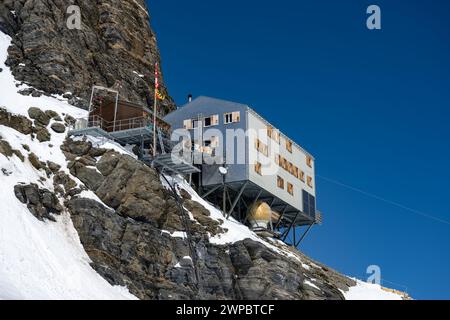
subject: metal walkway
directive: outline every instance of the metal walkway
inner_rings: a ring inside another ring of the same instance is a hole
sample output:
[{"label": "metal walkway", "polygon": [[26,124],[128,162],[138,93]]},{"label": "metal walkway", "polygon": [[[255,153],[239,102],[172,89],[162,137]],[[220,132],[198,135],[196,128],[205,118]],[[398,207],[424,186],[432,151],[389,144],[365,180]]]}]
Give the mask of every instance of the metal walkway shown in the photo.
[{"label": "metal walkway", "polygon": [[148,158],[144,157],[144,162],[151,162],[154,167],[161,171],[168,171],[175,174],[187,175],[200,172],[199,168],[195,167],[188,162],[183,159],[176,156],[172,154],[160,154],[156,158],[152,160],[148,157]]},{"label": "metal walkway", "polygon": [[[87,135],[104,138],[117,142],[122,145],[132,144],[140,146],[144,143],[152,143],[153,139],[153,127],[151,126],[132,128],[124,130],[119,130],[111,132],[107,132],[99,126],[94,126],[90,127],[73,129],[68,132],[68,136],[83,136]],[[180,158],[175,155],[170,153],[172,149],[172,142],[158,129],[158,140],[160,144],[161,153],[154,158],[148,155],[143,156],[140,160],[144,162],[148,165],[158,169],[167,171],[173,174],[187,175],[200,172],[200,170],[184,159]]]}]

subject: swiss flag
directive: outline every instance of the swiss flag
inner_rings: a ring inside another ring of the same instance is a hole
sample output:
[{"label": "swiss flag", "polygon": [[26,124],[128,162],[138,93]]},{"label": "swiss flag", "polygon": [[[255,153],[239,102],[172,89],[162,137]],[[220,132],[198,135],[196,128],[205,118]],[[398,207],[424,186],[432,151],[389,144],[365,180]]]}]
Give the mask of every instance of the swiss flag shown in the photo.
[{"label": "swiss flag", "polygon": [[158,72],[158,63],[156,63],[155,66],[155,88],[158,89],[159,87]]}]

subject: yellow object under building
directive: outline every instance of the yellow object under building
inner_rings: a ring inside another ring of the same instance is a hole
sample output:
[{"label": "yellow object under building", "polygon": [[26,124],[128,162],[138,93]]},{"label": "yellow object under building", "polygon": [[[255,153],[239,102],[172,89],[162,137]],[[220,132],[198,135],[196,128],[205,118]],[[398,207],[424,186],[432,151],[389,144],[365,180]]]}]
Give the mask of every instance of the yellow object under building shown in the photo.
[{"label": "yellow object under building", "polygon": [[273,212],[270,206],[266,203],[262,201],[258,201],[249,208],[248,219],[252,229],[268,229],[270,223],[277,214]]}]

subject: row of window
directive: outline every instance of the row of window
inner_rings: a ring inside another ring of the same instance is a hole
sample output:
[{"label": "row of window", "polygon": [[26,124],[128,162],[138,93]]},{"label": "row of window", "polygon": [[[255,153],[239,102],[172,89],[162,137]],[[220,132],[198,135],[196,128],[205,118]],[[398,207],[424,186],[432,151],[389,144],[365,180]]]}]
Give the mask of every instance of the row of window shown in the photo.
[{"label": "row of window", "polygon": [[280,133],[276,128],[275,130],[272,126],[268,126],[267,129],[267,133],[268,137],[272,139],[279,144],[280,142]]},{"label": "row of window", "polygon": [[264,144],[261,140],[257,139],[255,141],[255,147],[257,151],[258,151],[267,157],[269,156],[269,150],[268,145]]},{"label": "row of window", "polygon": [[[282,177],[278,176],[277,177],[277,185],[279,188],[284,190],[285,188],[285,181]],[[292,195],[294,195],[294,186],[292,183],[288,182],[287,185],[287,192]],[[258,162],[255,165],[255,172],[259,174],[260,175],[262,175],[262,164]],[[308,177],[308,184],[311,188],[312,186],[312,177]]]},{"label": "row of window", "polygon": [[[202,119],[203,120],[197,119],[188,119],[183,121],[183,125],[184,129],[189,130],[199,126],[201,120],[202,121],[202,122],[203,127],[208,127],[215,126],[219,125],[219,115],[211,115],[213,116],[206,117]],[[224,113],[223,118],[224,124],[228,124],[241,122],[240,121],[240,112],[238,111],[239,112]]]},{"label": "row of window", "polygon": [[[281,143],[280,134],[280,133],[276,128],[275,130],[271,125],[267,126],[267,134],[269,138],[270,138],[279,144]],[[287,139],[286,140],[286,148],[291,154],[293,151],[293,143],[291,140]]]},{"label": "row of window", "polygon": [[[283,178],[279,176],[277,176],[277,185],[279,188],[284,190],[285,188],[285,182]],[[292,183],[288,182],[287,185],[287,191],[290,195],[294,195],[294,187]]]},{"label": "row of window", "polygon": [[302,182],[306,182],[309,187],[313,188],[313,179],[311,176],[307,176],[305,181],[305,172],[300,169],[292,163],[280,155],[276,155],[276,163],[285,170],[291,174],[298,179],[300,179]]},{"label": "row of window", "polygon": [[[270,138],[279,144],[281,143],[280,134],[280,132],[276,129],[275,129],[271,126],[267,126],[267,134],[269,138]],[[286,150],[291,153],[293,153],[293,141],[286,139]],[[308,166],[311,168],[313,167],[313,160],[311,156],[307,156],[306,161]]]},{"label": "row of window", "polygon": [[[311,176],[307,176],[305,180],[305,172],[300,169],[292,163],[280,155],[276,155],[275,158],[276,164],[278,165],[298,179],[305,183],[306,182],[309,187],[313,188],[313,180]],[[255,141],[255,147],[257,151],[268,157],[269,155],[268,145],[264,144],[261,140],[257,139]],[[258,169],[256,172],[261,175],[261,165],[257,163],[255,168]],[[307,160],[307,165],[312,167],[312,159],[308,155]]]}]

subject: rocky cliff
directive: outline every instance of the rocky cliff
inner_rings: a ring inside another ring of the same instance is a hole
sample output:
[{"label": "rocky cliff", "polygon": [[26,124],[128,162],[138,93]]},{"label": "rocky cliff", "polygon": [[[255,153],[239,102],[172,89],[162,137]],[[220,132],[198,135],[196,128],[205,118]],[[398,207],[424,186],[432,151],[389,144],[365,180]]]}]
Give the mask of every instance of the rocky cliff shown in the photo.
[{"label": "rocky cliff", "polygon": [[[259,237],[237,221],[225,219],[219,210],[199,197],[181,177],[165,177],[136,159],[130,150],[113,142],[91,137],[72,139],[66,135],[75,118],[87,117],[87,112],[68,103],[69,99],[51,95],[69,90],[82,97],[87,87],[98,82],[109,85],[119,76],[128,84],[122,91],[131,99],[143,99],[144,95],[132,85],[130,70],[144,73],[158,57],[153,35],[148,27],[143,1],[116,1],[8,0],[0,3],[0,27],[13,37],[0,32],[0,200],[3,209],[0,215],[0,299],[320,299],[343,299],[357,286],[355,297],[370,289],[374,296],[385,298],[399,298],[399,294],[387,293],[377,286],[368,289],[355,281],[313,261],[299,252],[273,239]],[[70,31],[60,27],[65,5],[72,2],[81,6],[84,19],[82,33]],[[139,32],[146,33],[145,47],[136,55],[138,44],[131,41]],[[28,89],[32,95],[22,95]]]},{"label": "rocky cliff", "polygon": [[[134,102],[152,104],[154,83],[154,64],[161,61],[155,35],[149,25],[149,16],[144,0],[1,0],[0,5],[0,30],[10,35],[13,39],[7,62],[16,79],[32,86],[35,90],[23,90],[24,94],[38,95],[47,93],[66,94],[72,104],[83,107],[87,106],[92,85],[120,88],[121,98]],[[80,8],[81,29],[70,29],[67,24],[74,15],[74,11],[67,10],[72,4]],[[162,93],[169,97],[163,103],[163,111],[167,112],[175,107],[162,81]]]},{"label": "rocky cliff", "polygon": [[84,247],[93,261],[93,267],[112,284],[127,286],[132,293],[143,299],[343,299],[342,292],[356,283],[280,244],[280,248],[265,242],[248,239],[223,245],[211,243],[210,238],[229,232],[223,225],[224,220],[212,218],[212,212],[191,198],[193,191],[181,183],[178,188],[185,210],[192,214],[187,227],[183,222],[183,214],[177,207],[174,196],[161,182],[155,171],[129,156],[112,151],[105,152],[98,162],[90,154],[99,154],[89,141],[77,141],[67,140],[62,148],[68,158],[70,171],[95,193],[109,209],[94,200],[77,197],[67,200],[67,206]]},{"label": "rocky cliff", "polygon": [[[5,109],[0,109],[0,133],[6,133],[7,137],[0,140],[0,160],[6,158],[12,165],[1,161],[2,185],[6,187],[6,179],[17,181],[11,190],[16,198],[7,201],[23,203],[30,216],[47,225],[62,223],[60,215],[68,215],[91,262],[92,268],[113,286],[126,287],[135,297],[145,299],[344,299],[344,295],[356,282],[308,258],[297,251],[277,241],[258,237],[244,226],[235,221],[227,221],[217,209],[200,199],[183,179],[178,177],[164,179],[159,173],[137,160],[123,149],[115,150],[106,148],[93,138],[78,139],[64,138],[72,117],[52,110],[44,110],[34,107],[27,110],[28,116],[12,114]],[[14,180],[23,171],[35,172],[30,177]],[[41,143],[37,135],[43,131],[45,138]],[[11,141],[12,134],[17,138]]]}]

